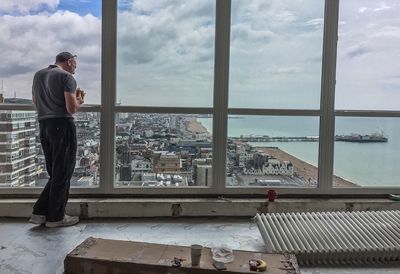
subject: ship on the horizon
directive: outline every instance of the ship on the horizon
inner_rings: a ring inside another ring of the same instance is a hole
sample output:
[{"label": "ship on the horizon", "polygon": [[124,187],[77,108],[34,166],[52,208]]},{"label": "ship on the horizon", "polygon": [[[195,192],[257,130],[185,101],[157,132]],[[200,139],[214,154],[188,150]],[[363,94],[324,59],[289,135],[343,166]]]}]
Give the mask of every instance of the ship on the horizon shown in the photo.
[{"label": "ship on the horizon", "polygon": [[386,137],[384,137],[383,133],[379,134],[380,133],[374,133],[369,135],[365,135],[357,134],[354,133],[350,135],[336,135],[335,137],[335,141],[355,142],[363,143],[382,142],[388,142],[388,138]]}]

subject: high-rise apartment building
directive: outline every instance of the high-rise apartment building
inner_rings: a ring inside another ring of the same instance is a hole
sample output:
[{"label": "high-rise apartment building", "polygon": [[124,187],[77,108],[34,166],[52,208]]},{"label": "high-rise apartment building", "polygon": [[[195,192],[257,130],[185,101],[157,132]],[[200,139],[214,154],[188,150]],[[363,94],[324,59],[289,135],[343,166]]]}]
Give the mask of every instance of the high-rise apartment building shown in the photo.
[{"label": "high-rise apartment building", "polygon": [[35,162],[36,154],[36,140],[35,136],[36,126],[36,112],[32,111],[15,111],[3,110],[0,114],[0,186],[10,187],[15,187],[34,186],[37,172],[37,166]]}]

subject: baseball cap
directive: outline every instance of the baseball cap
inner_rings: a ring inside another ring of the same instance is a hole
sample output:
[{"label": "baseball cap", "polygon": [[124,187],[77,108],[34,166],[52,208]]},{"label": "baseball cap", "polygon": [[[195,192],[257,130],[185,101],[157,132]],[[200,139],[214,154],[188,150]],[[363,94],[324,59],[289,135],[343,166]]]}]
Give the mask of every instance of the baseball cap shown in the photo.
[{"label": "baseball cap", "polygon": [[62,52],[58,54],[57,53],[56,59],[56,63],[59,63],[64,62],[72,58],[77,57],[77,55],[74,55],[69,52]]}]

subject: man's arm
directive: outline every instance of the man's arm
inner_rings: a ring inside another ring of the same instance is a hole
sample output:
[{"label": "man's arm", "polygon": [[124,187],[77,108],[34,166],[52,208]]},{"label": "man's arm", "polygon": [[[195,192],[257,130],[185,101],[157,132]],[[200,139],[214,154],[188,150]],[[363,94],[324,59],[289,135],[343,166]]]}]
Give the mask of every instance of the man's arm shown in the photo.
[{"label": "man's arm", "polygon": [[69,114],[71,114],[71,115],[77,112],[80,107],[80,105],[84,103],[83,99],[80,97],[76,97],[75,93],[65,92],[64,93],[65,100],[66,106],[66,108]]}]

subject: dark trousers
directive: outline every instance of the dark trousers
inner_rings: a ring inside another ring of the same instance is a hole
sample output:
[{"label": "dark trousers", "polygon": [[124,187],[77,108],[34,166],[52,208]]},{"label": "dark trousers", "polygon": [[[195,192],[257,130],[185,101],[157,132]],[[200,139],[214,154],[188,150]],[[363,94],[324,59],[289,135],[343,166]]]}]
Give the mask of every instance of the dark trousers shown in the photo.
[{"label": "dark trousers", "polygon": [[65,118],[53,118],[40,121],[40,138],[45,158],[47,171],[49,175],[49,179],[39,198],[33,208],[33,214],[42,215],[46,216],[47,221],[54,222],[62,220],[64,216],[69,194],[70,182],[75,167],[77,146],[76,129],[73,119]]}]

